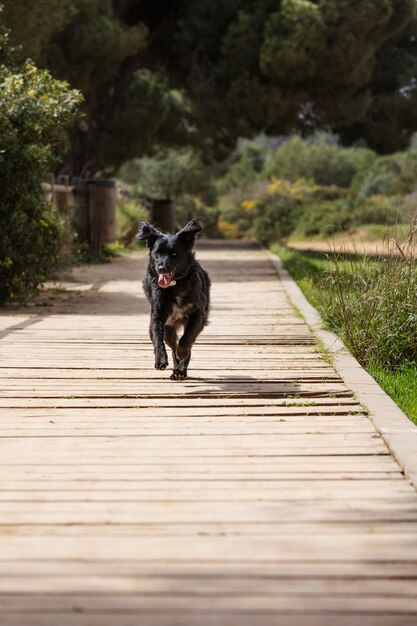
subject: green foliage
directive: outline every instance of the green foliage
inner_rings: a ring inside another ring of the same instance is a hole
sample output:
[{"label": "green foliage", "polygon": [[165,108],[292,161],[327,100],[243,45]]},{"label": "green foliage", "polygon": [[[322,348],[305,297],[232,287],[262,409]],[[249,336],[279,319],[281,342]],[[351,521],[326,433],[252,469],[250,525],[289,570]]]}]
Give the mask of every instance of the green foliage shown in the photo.
[{"label": "green foliage", "polygon": [[[2,192],[0,196],[0,220],[2,231],[0,239],[0,303],[23,296],[26,291],[33,289],[52,271],[57,262],[60,240],[59,222],[46,205],[41,187],[42,176],[52,165],[66,145],[66,131],[73,120],[80,98],[79,94],[68,89],[67,85],[56,80],[46,71],[40,70],[30,62],[21,67],[10,68],[3,64],[0,69],[0,185]],[[0,31],[0,49],[3,60],[8,57],[7,33]]]},{"label": "green foliage", "polygon": [[[415,78],[417,74],[417,31],[416,6],[414,2],[414,15],[405,28],[398,28],[398,23],[393,25],[393,34],[377,51],[372,76],[366,86],[369,96],[369,104],[362,119],[355,124],[348,127],[339,126],[336,130],[347,144],[358,140],[364,141],[377,152],[387,154],[406,149],[411,134],[415,131],[417,123],[417,92],[415,88]],[[398,3],[393,13],[393,17],[401,21],[405,7]]]},{"label": "green foliage", "polygon": [[48,44],[54,33],[61,31],[75,13],[75,8],[73,0],[35,0],[2,0],[3,8],[2,18],[11,32],[11,42],[17,49],[18,54],[24,60],[28,57],[39,62],[43,47]]},{"label": "green foliage", "polygon": [[111,0],[72,0],[72,16],[65,28],[54,32],[48,45],[44,50],[44,61],[56,75],[67,80],[83,92],[87,103],[93,103],[97,97],[99,90],[116,76],[121,64],[127,59],[133,56],[145,46],[147,31],[146,27],[141,23],[129,26],[119,18]]},{"label": "green foliage", "polygon": [[340,187],[349,187],[357,173],[369,167],[376,157],[372,151],[358,148],[343,148],[333,141],[329,143],[330,137],[325,135],[320,137],[318,141],[314,141],[314,136],[310,142],[296,136],[278,148],[265,169],[265,175],[269,177],[273,176],[291,181],[295,181],[301,178],[311,179],[320,185],[334,185]]},{"label": "green foliage", "polygon": [[145,157],[126,164],[120,171],[120,177],[130,183],[136,183],[138,194],[153,198],[168,198],[176,200],[187,191],[191,192],[199,189],[200,162],[194,153],[190,150],[178,151],[168,150],[154,157]]},{"label": "green foliage", "polygon": [[340,335],[348,347],[364,366],[372,365],[394,370],[407,363],[417,364],[417,270],[414,259],[400,256],[381,260],[377,263],[366,258],[347,269],[342,268],[336,260],[334,266],[328,270],[324,282],[322,310],[325,318]]},{"label": "green foliage", "polygon": [[[387,42],[387,47],[393,54],[393,46],[388,43],[393,36],[403,31],[415,16],[415,3],[411,0],[356,0],[352,2],[328,0],[317,2],[306,0],[284,0],[279,3],[262,0],[255,3],[245,0],[227,3],[227,11],[220,0],[213,0],[208,8],[207,3],[190,3],[178,37],[180,54],[193,66],[191,90],[200,107],[210,110],[214,126],[220,122],[224,137],[233,132],[248,136],[255,131],[265,130],[270,134],[286,133],[291,129],[311,129],[319,126],[351,129],[362,122],[373,103],[367,87],[373,76],[378,50]],[[389,83],[382,78],[379,85],[388,102],[393,96]],[[406,94],[399,89],[395,94],[409,111]],[[198,51],[192,55],[187,54],[190,49]]]},{"label": "green foliage", "polygon": [[409,150],[403,152],[377,158],[369,167],[360,172],[355,183],[361,197],[366,197],[374,195],[394,195],[410,193],[415,188],[417,181],[417,151],[411,147]]},{"label": "green foliage", "polygon": [[267,245],[276,240],[288,237],[295,228],[299,211],[299,203],[289,195],[281,194],[265,195],[258,203],[256,209],[256,216],[253,226],[253,233],[258,241],[264,245]]},{"label": "green foliage", "polygon": [[279,255],[286,267],[311,303],[317,308],[333,330],[340,335],[353,353],[406,413],[417,422],[417,316],[415,312],[415,299],[417,295],[417,268],[414,259],[402,257],[391,259],[346,259],[339,255],[334,258],[320,253],[301,252],[280,246],[274,246],[273,250]]},{"label": "green foliage", "polygon": [[[289,235],[305,238],[324,238],[371,224],[388,226],[407,222],[415,209],[415,199],[411,194],[408,199],[404,194],[411,192],[417,186],[417,151],[413,142],[407,151],[389,156],[379,157],[372,151],[359,147],[343,148],[334,136],[324,133],[316,134],[306,139],[294,136],[287,141],[281,140],[276,149],[253,142],[238,148],[223,168],[214,172],[215,185],[219,195],[218,206],[220,211],[221,229],[228,236],[254,236],[265,245],[278,240],[287,239]],[[264,164],[260,172],[254,164]]]},{"label": "green foliage", "polygon": [[[380,150],[403,148],[411,132],[417,128],[417,118],[413,83],[417,65],[415,0],[284,0],[280,2],[243,0],[196,2],[190,0],[156,1],[152,5],[134,0],[38,0],[6,0],[5,18],[14,30],[14,41],[22,45],[24,54],[34,55],[56,75],[82,90],[86,99],[86,123],[73,130],[72,151],[68,163],[73,172],[91,176],[102,166],[117,167],[126,159],[140,156],[152,145],[198,145],[207,160],[230,154],[238,137],[250,137],[259,132],[275,135],[296,131],[309,132],[319,127],[336,129],[349,143],[365,136]],[[144,70],[155,74],[155,81],[144,80]],[[342,171],[343,184],[348,184],[349,171]]]},{"label": "green foliage", "polygon": [[179,151],[166,150],[152,157],[146,157],[126,162],[119,172],[119,177],[123,185],[128,187],[129,200],[122,200],[119,209],[119,220],[121,231],[121,239],[125,244],[133,240],[140,219],[149,219],[148,214],[138,216],[138,208],[145,199],[159,199],[168,198],[175,201],[177,223],[184,225],[193,218],[198,217],[204,222],[206,236],[220,236],[217,226],[219,210],[211,206],[216,203],[216,193],[210,177],[210,171],[204,167],[196,153],[188,149]]},{"label": "green foliage", "polygon": [[324,237],[334,235],[335,233],[347,231],[357,223],[353,211],[352,203],[346,200],[331,201],[314,203],[307,204],[304,208],[301,216],[297,224],[296,233],[307,237],[318,236]]},{"label": "green foliage", "polygon": [[122,197],[117,200],[116,212],[117,234],[117,240],[124,246],[130,246],[135,240],[135,236],[138,230],[139,223],[144,220],[149,220],[148,210],[134,199],[127,197]]},{"label": "green foliage", "polygon": [[198,196],[192,196],[188,194],[184,194],[176,203],[176,221],[179,226],[185,226],[192,218],[198,218],[204,224],[204,237],[213,238],[221,238],[222,234],[218,226],[218,222],[220,215],[219,209],[208,205]]},{"label": "green foliage", "polygon": [[391,396],[407,416],[417,424],[417,365],[406,365],[394,371],[387,370],[384,367],[371,365],[368,368],[369,373],[373,376],[386,393]]},{"label": "green foliage", "polygon": [[219,178],[217,187],[220,194],[224,194],[229,192],[235,188],[242,188],[256,181],[263,168],[265,155],[259,147],[254,144],[247,143],[239,148],[232,154],[225,167],[224,175]]},{"label": "green foliage", "polygon": [[110,146],[106,158],[106,166],[116,170],[125,163],[135,159],[140,155],[156,156],[164,148],[174,145],[178,147],[192,144],[194,140],[193,134],[187,130],[187,119],[191,125],[189,103],[183,92],[172,88],[167,79],[147,70],[142,70],[135,73],[127,97],[127,103],[123,113],[115,125]]}]

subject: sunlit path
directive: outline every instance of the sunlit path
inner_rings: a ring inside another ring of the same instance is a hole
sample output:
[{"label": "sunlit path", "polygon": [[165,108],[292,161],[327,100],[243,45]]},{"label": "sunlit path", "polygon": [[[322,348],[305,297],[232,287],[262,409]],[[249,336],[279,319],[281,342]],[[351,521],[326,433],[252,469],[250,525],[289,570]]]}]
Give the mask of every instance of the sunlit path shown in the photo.
[{"label": "sunlit path", "polygon": [[417,496],[350,390],[320,353],[304,320],[295,313],[265,252],[247,244],[201,244],[198,255],[213,281],[211,322],[195,344],[187,382],[170,382],[168,372],[155,371],[148,332],[149,310],[140,286],[147,259],[140,254],[89,270],[83,292],[48,312],[0,315],[1,390],[0,395],[0,624],[7,626],[347,626],[414,626],[417,622]]}]

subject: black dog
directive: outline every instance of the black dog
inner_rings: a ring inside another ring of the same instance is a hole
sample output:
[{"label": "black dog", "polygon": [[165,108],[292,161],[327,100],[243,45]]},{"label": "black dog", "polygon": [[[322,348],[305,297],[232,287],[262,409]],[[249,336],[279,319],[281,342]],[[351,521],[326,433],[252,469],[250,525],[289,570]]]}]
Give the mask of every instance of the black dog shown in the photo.
[{"label": "black dog", "polygon": [[[164,234],[147,222],[143,222],[135,238],[146,240],[150,250],[147,274],[143,284],[145,293],[151,305],[150,336],[154,345],[156,369],[165,370],[168,364],[164,340],[171,349],[173,358],[173,372],[170,379],[183,381],[187,376],[187,370],[191,355],[191,349],[197,337],[208,321],[210,280],[207,273],[194,258],[193,247],[197,233],[204,229],[197,220],[193,220],[174,235]],[[177,333],[181,326],[185,329],[179,341]]]}]

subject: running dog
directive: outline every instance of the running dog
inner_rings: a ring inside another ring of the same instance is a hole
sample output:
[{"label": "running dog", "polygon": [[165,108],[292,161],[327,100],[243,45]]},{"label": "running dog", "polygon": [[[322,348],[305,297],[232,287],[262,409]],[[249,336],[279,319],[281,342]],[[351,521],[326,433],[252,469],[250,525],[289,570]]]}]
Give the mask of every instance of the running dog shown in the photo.
[{"label": "running dog", "polygon": [[[153,343],[155,355],[155,369],[164,370],[168,367],[168,359],[164,341],[172,349],[173,367],[172,380],[184,380],[187,376],[187,371],[191,356],[191,350],[196,339],[208,322],[210,282],[209,276],[194,257],[193,248],[197,234],[204,228],[197,220],[193,219],[183,228],[173,235],[163,233],[147,222],[142,223],[136,236],[140,240],[146,240],[149,250],[149,262],[143,286],[147,298],[151,305],[150,336]],[[178,339],[178,332],[182,326],[184,334]]]}]

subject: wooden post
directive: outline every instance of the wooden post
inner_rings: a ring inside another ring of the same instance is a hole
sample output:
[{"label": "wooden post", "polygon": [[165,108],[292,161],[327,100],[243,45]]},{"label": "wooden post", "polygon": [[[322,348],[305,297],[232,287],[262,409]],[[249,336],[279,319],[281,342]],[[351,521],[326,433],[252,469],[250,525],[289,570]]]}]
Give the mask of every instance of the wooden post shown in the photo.
[{"label": "wooden post", "polygon": [[88,189],[88,205],[89,227],[89,247],[91,259],[95,260],[98,259],[100,246],[99,241],[99,230],[97,221],[96,200],[96,186],[94,180],[87,181]]},{"label": "wooden post", "polygon": [[116,185],[114,180],[95,180],[95,203],[96,219],[98,231],[98,239],[99,245],[115,242],[116,238]]},{"label": "wooden post", "polygon": [[89,195],[89,185],[87,180],[80,178],[73,178],[75,209],[75,226],[77,234],[78,242],[82,244],[88,242],[90,238],[90,228],[89,205],[90,200]]},{"label": "wooden post", "polygon": [[115,180],[88,180],[74,177],[73,182],[76,207],[75,216],[79,243],[89,243],[89,250],[91,258],[97,260],[100,255],[100,248],[103,244],[114,242],[117,236],[116,229],[116,199],[117,193]]},{"label": "wooden post", "polygon": [[168,231],[173,232],[176,230],[175,213],[175,202],[170,199],[152,199],[150,202],[150,219],[151,223],[164,232]]}]

